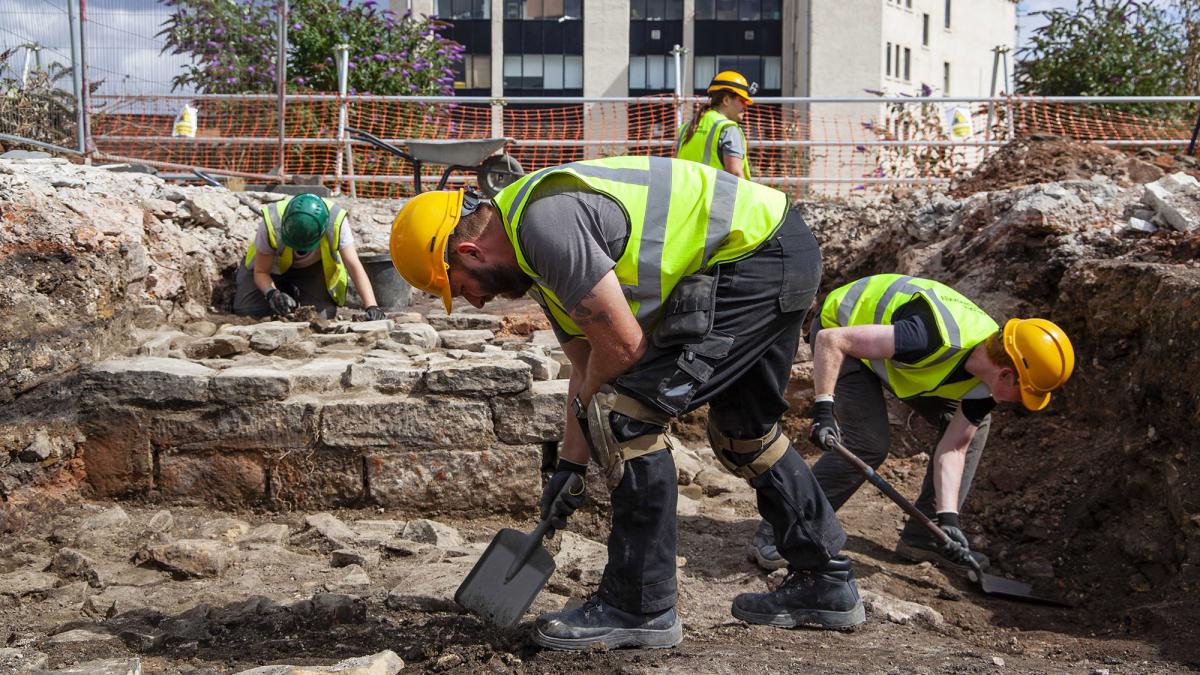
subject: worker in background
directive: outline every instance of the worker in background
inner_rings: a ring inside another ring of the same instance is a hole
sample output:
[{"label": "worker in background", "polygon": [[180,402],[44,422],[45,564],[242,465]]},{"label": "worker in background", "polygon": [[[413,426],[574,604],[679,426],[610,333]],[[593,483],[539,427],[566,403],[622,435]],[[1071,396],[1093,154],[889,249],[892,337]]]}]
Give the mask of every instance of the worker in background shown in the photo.
[{"label": "worker in background", "polygon": [[709,100],[688,123],[681,126],[677,134],[676,157],[702,163],[727,171],[740,178],[751,179],[746,139],[739,125],[746,110],[753,102],[751,96],[757,92],[757,84],[749,84],[744,76],[734,71],[724,71],[716,75],[708,87]]},{"label": "worker in background", "polygon": [[377,320],[385,318],[385,313],[377,304],[370,281],[356,253],[353,234],[347,221],[347,212],[330,201],[311,194],[302,194],[262,207],[263,219],[236,275],[236,289],[233,308],[235,314],[262,317],[273,315],[287,317],[300,305],[312,305],[323,318],[334,318],[338,307],[345,305],[348,280],[352,280],[366,310],[356,319]]},{"label": "worker in background", "polygon": [[[1052,322],[1038,318],[1008,320],[1002,329],[988,314],[952,288],[932,280],[893,274],[883,274],[864,278],[834,290],[825,301],[812,333],[815,393],[810,440],[825,451],[830,439],[838,440],[871,467],[879,468],[889,452],[889,422],[883,390],[888,390],[941,431],[915,505],[938,524],[951,539],[944,546],[912,518],[905,524],[896,551],[910,561],[930,561],[966,570],[972,555],[986,568],[987,558],[971,550],[958,518],[987,440],[991,410],[1000,402],[1022,403],[1029,411],[1044,410],[1053,392],[1068,381],[1074,366],[1074,349],[1064,332]],[[838,510],[864,482],[863,474],[833,451],[824,453],[812,469],[832,507]],[[755,539],[756,556],[769,567],[778,565],[763,544],[773,547],[776,532],[768,526]]]},{"label": "worker in background", "polygon": [[585,495],[567,495],[561,511],[548,508],[572,475],[586,473],[590,455],[602,470],[611,493],[612,521],[608,562],[596,594],[578,608],[543,615],[535,622],[534,641],[554,649],[579,650],[603,643],[609,647],[670,647],[682,641],[682,625],[677,612],[677,475],[666,430],[670,419],[708,403],[710,441],[721,464],[756,488],[760,512],[780,534],[780,550],[793,572],[776,592],[738,594],[732,605],[733,616],[757,624],[845,628],[865,621],[850,560],[839,553],[846,536],[809,469],[778,424],[788,405],[784,395],[803,323],[819,284],[821,266],[818,242],[784,193],[697,163],[658,157],[613,157],[547,168],[519,179],[488,203],[461,192],[429,192],[413,198],[395,219],[390,246],[393,262],[410,285],[442,297],[448,312],[455,296],[480,309],[495,297],[533,296],[544,309],[572,366],[560,459],[541,496],[542,514],[560,529]]}]

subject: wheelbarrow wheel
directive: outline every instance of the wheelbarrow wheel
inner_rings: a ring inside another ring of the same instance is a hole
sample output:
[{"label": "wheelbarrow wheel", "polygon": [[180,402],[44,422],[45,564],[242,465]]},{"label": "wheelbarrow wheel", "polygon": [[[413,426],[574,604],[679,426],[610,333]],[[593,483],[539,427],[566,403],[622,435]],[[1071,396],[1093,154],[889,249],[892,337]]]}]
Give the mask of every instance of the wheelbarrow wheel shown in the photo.
[{"label": "wheelbarrow wheel", "polygon": [[500,190],[514,182],[525,173],[520,163],[510,155],[502,154],[489,157],[477,168],[477,178],[481,191],[489,198],[494,197]]}]

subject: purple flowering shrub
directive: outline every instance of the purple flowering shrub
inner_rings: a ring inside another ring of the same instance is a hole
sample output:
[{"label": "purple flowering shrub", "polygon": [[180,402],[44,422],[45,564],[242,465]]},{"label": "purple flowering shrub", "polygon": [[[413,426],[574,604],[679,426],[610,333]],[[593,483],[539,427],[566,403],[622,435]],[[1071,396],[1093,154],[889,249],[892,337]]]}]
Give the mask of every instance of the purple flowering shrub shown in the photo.
[{"label": "purple flowering shrub", "polygon": [[[289,91],[337,92],[336,45],[349,44],[349,89],[351,93],[386,95],[453,95],[454,65],[462,60],[463,46],[441,35],[449,24],[432,18],[396,14],[388,9],[380,9],[373,0],[354,2],[347,0],[289,0],[287,77]],[[275,89],[277,39],[276,2],[260,0],[159,0],[173,10],[159,35],[165,39],[164,52],[192,55],[193,59],[172,81],[173,88],[192,87],[204,94],[270,93]]]}]

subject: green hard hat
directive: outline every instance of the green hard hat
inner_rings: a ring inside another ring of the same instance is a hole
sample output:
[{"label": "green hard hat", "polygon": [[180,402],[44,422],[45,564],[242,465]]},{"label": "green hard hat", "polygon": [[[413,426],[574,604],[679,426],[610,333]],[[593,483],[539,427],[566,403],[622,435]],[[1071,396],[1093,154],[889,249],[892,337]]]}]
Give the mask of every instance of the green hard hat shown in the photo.
[{"label": "green hard hat", "polygon": [[282,222],[282,240],[285,245],[297,250],[309,251],[315,248],[326,231],[329,211],[322,198],[312,194],[300,194],[293,198],[286,207]]}]

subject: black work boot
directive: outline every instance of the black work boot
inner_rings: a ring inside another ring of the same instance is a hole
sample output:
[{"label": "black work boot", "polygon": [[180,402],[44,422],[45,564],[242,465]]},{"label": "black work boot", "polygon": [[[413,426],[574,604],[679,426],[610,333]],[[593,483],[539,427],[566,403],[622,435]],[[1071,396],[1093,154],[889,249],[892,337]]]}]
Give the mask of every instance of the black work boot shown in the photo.
[{"label": "black work boot", "polygon": [[761,520],[751,543],[749,554],[751,559],[761,568],[767,570],[776,570],[787,566],[788,562],[780,554],[776,546],[773,526],[765,520]]},{"label": "black work boot", "polygon": [[[969,566],[960,564],[945,557],[941,551],[941,543],[930,536],[915,535],[902,532],[896,547],[896,553],[901,557],[911,562],[932,562],[941,567],[965,574],[972,570]],[[985,572],[991,563],[986,555],[971,549],[970,554]]]},{"label": "black work boot", "polygon": [[787,627],[807,626],[830,629],[850,628],[865,622],[865,612],[854,580],[851,561],[843,556],[836,556],[819,569],[803,570],[792,569],[783,583],[776,591],[763,593],[742,593],[735,598],[732,605],[732,615],[749,623]]},{"label": "black work boot", "polygon": [[651,615],[632,614],[611,606],[594,596],[578,608],[545,614],[536,619],[533,638],[536,644],[556,650],[581,650],[602,643],[610,649],[624,647],[647,648],[667,648],[677,646],[682,640],[682,624],[674,608]]}]

